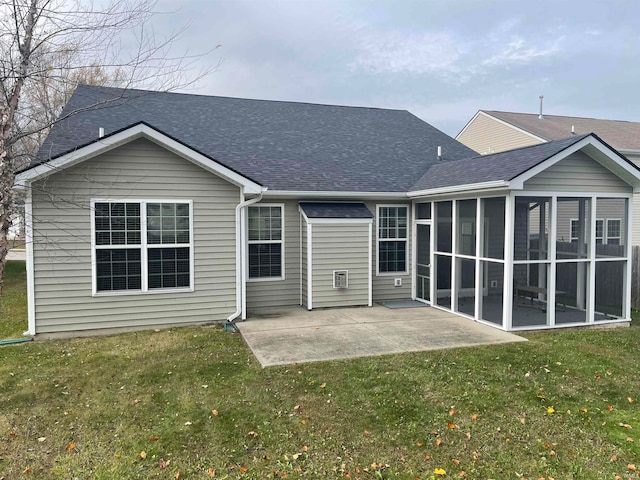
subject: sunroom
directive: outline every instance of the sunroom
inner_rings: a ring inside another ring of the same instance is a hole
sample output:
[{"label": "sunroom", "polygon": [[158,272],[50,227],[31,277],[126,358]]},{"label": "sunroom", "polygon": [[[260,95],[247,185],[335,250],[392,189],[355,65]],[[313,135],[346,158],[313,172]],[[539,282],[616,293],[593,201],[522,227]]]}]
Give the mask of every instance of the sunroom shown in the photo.
[{"label": "sunroom", "polygon": [[410,194],[413,198],[413,297],[417,300],[505,330],[530,330],[625,322],[630,321],[631,209],[633,191],[640,186],[640,170],[593,135],[586,135],[494,155],[440,165],[431,169],[416,185],[418,189]]}]

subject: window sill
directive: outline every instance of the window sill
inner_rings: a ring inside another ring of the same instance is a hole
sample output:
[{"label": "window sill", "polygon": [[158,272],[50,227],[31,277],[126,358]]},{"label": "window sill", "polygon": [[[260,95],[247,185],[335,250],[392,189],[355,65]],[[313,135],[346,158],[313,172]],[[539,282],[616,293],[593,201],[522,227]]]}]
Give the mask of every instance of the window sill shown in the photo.
[{"label": "window sill", "polygon": [[247,283],[251,283],[270,282],[281,281],[286,280],[284,276],[280,277],[271,277],[251,278],[247,278]]},{"label": "window sill", "polygon": [[150,289],[146,291],[138,290],[127,290],[111,291],[97,292],[92,295],[92,297],[105,297],[128,296],[137,296],[151,294],[151,295],[160,294],[188,293],[194,292],[194,287],[188,287],[186,288],[178,288],[156,289]]}]

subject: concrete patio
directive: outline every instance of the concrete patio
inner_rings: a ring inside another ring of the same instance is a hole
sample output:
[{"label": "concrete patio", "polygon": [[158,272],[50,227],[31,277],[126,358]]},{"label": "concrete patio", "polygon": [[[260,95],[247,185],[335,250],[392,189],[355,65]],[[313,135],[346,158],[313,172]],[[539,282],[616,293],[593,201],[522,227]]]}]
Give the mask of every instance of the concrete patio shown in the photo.
[{"label": "concrete patio", "polygon": [[300,307],[285,307],[274,309],[264,309],[244,321],[236,324],[246,342],[263,367],[279,365],[361,357],[420,351],[525,341],[526,339],[455,315],[432,307],[391,309],[378,305],[371,307],[337,308],[308,311]]}]

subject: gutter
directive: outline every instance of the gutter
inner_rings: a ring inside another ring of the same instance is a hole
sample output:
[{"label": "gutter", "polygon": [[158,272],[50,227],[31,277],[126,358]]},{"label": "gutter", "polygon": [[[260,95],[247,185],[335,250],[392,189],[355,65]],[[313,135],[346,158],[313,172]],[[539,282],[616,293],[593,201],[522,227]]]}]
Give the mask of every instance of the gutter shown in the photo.
[{"label": "gutter", "polygon": [[442,187],[416,191],[411,191],[407,194],[409,198],[413,198],[422,196],[439,195],[447,194],[468,193],[476,192],[479,190],[483,190],[503,188],[511,188],[512,186],[509,181],[501,180],[497,180],[495,181],[491,181],[472,184],[448,186],[449,187]]},{"label": "gutter", "polygon": [[243,244],[244,246],[243,237],[242,212],[243,209],[262,200],[265,189],[256,197],[252,199],[243,201],[236,206],[236,307],[236,311],[226,319],[227,324],[232,324],[233,320],[240,316],[243,310],[242,306],[243,304],[243,286],[246,280],[245,277],[245,271],[243,263],[244,255]]}]

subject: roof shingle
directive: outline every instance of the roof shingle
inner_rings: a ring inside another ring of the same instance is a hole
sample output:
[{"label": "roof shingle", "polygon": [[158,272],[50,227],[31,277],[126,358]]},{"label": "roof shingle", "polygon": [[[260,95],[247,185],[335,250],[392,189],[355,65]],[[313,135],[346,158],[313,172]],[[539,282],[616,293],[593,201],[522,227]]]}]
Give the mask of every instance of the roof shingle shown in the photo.
[{"label": "roof shingle", "polygon": [[139,122],[144,122],[195,150],[273,190],[302,191],[404,192],[437,161],[437,147],[442,146],[444,159],[460,159],[474,154],[470,149],[406,111],[258,100],[84,86],[79,86],[62,113],[63,120],[56,124],[42,146],[34,164],[45,162],[98,139],[98,128],[103,128],[106,135]]}]

